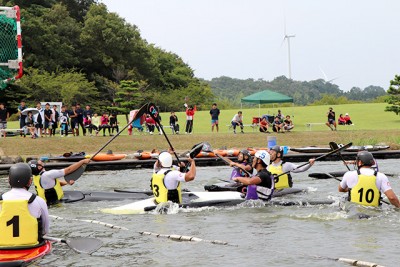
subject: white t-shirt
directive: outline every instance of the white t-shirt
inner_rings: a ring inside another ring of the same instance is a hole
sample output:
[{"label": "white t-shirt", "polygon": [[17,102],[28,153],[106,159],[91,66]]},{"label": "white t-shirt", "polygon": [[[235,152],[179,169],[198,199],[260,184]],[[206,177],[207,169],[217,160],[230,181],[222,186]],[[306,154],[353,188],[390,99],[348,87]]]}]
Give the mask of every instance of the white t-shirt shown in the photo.
[{"label": "white t-shirt", "polygon": [[[42,223],[43,235],[49,233],[49,217],[48,208],[46,203],[41,197],[37,196],[33,202],[28,205],[28,208],[31,215],[36,218],[41,218]],[[22,188],[12,188],[11,190],[3,194],[3,200],[29,200],[32,195],[32,193],[28,192],[26,189]],[[0,212],[1,210],[1,205],[0,207]]]},{"label": "white t-shirt", "polygon": [[167,189],[172,190],[177,188],[179,182],[185,182],[185,173],[183,173],[177,170],[172,170],[169,168],[163,168],[156,172],[159,174],[165,173],[166,171],[170,170],[164,178],[164,185],[165,185]]},{"label": "white t-shirt", "polygon": [[[340,186],[344,189],[349,188],[353,188],[358,182],[358,175],[357,170],[353,171],[349,171],[345,173],[341,182],[340,181]],[[387,176],[384,174],[379,172],[377,173],[376,184],[377,188],[383,193],[384,193],[388,190],[392,189],[389,182]],[[361,168],[359,173],[366,175],[373,175],[375,171],[374,169],[368,168]]]},{"label": "white t-shirt", "polygon": [[239,116],[239,114],[235,114],[232,120],[232,122],[242,122],[242,118],[243,120],[242,116]]},{"label": "white t-shirt", "polygon": [[62,170],[53,170],[45,171],[41,174],[41,178],[40,180],[41,186],[45,189],[49,189],[54,187],[56,183],[55,179],[56,180],[58,178],[63,178],[65,174],[64,169],[60,169]]}]

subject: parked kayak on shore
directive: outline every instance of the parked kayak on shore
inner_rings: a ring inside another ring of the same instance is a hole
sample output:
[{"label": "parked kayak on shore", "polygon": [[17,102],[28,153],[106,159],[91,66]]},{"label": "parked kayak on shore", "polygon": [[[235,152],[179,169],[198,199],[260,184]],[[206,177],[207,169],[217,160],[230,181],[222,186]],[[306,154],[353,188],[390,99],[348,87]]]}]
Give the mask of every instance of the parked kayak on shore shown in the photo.
[{"label": "parked kayak on shore", "polygon": [[41,257],[42,257],[50,252],[52,247],[51,242],[46,240],[42,243],[34,247],[30,248],[0,248],[0,266],[2,267],[25,266],[31,262]]}]

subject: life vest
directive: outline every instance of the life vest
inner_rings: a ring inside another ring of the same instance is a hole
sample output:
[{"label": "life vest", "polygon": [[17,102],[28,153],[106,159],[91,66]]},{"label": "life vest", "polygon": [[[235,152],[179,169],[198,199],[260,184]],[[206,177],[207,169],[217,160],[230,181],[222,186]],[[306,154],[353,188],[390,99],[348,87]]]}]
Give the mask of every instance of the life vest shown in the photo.
[{"label": "life vest", "polygon": [[60,183],[58,179],[55,179],[56,185],[52,188],[48,189],[44,189],[41,184],[41,174],[33,176],[33,180],[35,187],[37,195],[45,200],[48,205],[55,204],[57,203],[63,198],[64,194]]},{"label": "life vest", "polygon": [[[292,182],[292,178],[290,174],[284,174],[284,175],[277,177],[275,177],[275,181],[274,179],[276,189],[280,189],[292,187],[293,183]],[[269,171],[275,176],[277,176],[283,173],[282,167],[284,163],[282,160],[282,162],[279,166],[269,165],[268,167],[268,171]]]},{"label": "life vest", "polygon": [[1,210],[0,215],[0,247],[31,247],[39,244],[39,239],[41,239],[41,224],[39,219],[32,216],[28,208],[28,204],[32,203],[35,199],[36,195],[32,194],[29,200],[3,200],[0,195],[0,199]]},{"label": "life vest", "polygon": [[[242,169],[238,167],[234,167],[231,174],[231,179],[232,179],[236,177],[248,177],[248,176]],[[239,164],[243,164],[245,166],[249,165],[248,164],[247,162],[243,162]],[[250,170],[252,171],[249,171],[251,174],[253,170]]]},{"label": "life vest", "polygon": [[152,176],[151,182],[151,186],[153,193],[154,194],[156,203],[163,203],[169,201],[175,202],[176,203],[180,203],[182,202],[182,198],[180,182],[178,184],[177,188],[172,190],[168,190],[164,184],[164,180],[165,176],[172,170],[168,170],[164,173],[154,173]]},{"label": "life vest", "polygon": [[376,207],[380,205],[381,194],[379,190],[376,185],[376,176],[377,172],[375,170],[374,175],[367,175],[361,174],[358,169],[358,182],[354,187],[350,189],[349,194],[349,201],[366,206],[374,206]]}]

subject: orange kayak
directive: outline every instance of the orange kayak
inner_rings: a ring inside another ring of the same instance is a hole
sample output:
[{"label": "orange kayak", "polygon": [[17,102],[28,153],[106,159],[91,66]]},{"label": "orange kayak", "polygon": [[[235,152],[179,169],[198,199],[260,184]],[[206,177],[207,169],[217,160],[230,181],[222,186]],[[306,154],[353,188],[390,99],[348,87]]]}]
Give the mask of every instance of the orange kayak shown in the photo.
[{"label": "orange kayak", "polygon": [[19,249],[11,248],[5,249],[7,248],[0,248],[0,266],[24,266],[28,263],[41,257],[47,254],[51,251],[51,242],[46,240],[43,244],[37,246],[32,248],[27,248]]},{"label": "orange kayak", "polygon": [[107,161],[120,160],[125,158],[126,156],[126,154],[115,154],[100,153],[95,156],[92,160],[97,161]]},{"label": "orange kayak", "polygon": [[144,151],[142,152],[136,152],[133,154],[136,158],[141,160],[150,159],[154,159],[158,158],[159,153],[153,153]]}]

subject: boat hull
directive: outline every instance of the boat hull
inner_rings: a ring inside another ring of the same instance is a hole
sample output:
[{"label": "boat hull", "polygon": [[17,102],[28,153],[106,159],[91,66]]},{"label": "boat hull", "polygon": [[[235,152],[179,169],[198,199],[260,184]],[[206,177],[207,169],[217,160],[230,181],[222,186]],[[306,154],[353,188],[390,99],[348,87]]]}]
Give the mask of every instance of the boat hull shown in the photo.
[{"label": "boat hull", "polygon": [[0,248],[0,266],[24,266],[28,263],[33,261],[47,254],[51,251],[51,241],[44,241],[43,245],[32,248],[14,249],[6,249]]}]

